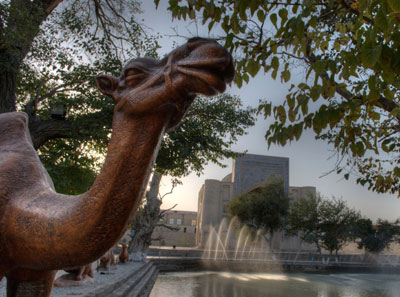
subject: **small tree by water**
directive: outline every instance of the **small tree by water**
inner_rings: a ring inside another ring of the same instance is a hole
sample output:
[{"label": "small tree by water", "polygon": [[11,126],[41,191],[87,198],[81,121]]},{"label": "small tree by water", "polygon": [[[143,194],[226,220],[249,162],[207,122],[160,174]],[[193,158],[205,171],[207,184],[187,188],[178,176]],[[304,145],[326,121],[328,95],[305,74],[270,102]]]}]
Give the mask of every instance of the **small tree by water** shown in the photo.
[{"label": "small tree by water", "polygon": [[294,235],[300,233],[301,239],[305,242],[315,244],[320,252],[322,247],[331,253],[336,253],[350,240],[354,240],[357,235],[354,227],[361,219],[361,213],[348,207],[345,201],[338,199],[324,199],[320,197],[310,197],[308,198],[302,198],[293,202],[288,219],[288,226],[287,233]]},{"label": "small tree by water", "polygon": [[358,248],[361,249],[365,248],[366,251],[376,254],[381,252],[387,248],[393,242],[398,241],[400,233],[400,220],[398,219],[393,222],[389,222],[388,220],[378,219],[376,224],[373,226],[371,219],[362,219],[357,223],[357,227],[356,231],[359,238],[358,244]]},{"label": "small tree by water", "polygon": [[265,184],[247,193],[237,196],[228,203],[227,210],[230,217],[237,217],[242,224],[247,226],[255,232],[258,230],[263,230],[264,237],[271,246],[273,233],[283,228],[289,209],[289,200],[288,195],[284,190],[282,178],[272,176],[268,178]]}]

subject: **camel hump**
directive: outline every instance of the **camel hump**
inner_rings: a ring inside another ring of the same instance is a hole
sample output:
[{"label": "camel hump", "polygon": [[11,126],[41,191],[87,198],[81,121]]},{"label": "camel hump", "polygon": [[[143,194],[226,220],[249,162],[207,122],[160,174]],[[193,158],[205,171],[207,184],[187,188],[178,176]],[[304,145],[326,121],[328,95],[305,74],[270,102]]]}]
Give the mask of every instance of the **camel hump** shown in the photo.
[{"label": "camel hump", "polygon": [[[20,112],[11,112],[0,114],[0,184],[4,183],[7,176],[10,177],[10,181],[20,180],[28,183],[28,180],[22,176],[28,171],[33,176],[33,172],[36,172],[38,177],[37,182],[41,181],[41,183],[47,187],[54,188],[53,183],[45,168],[41,163],[33,146],[28,127],[28,117],[26,113]],[[25,167],[25,170],[20,169]]]},{"label": "camel hump", "polygon": [[28,128],[28,117],[26,113],[20,112],[9,112],[0,114],[0,150],[11,149],[12,146],[19,150],[23,148],[20,146],[24,143],[28,145],[28,146],[32,146],[32,142],[30,136]]},{"label": "camel hump", "polygon": [[22,112],[7,112],[9,113],[4,113],[0,114],[0,131],[4,131],[2,130],[12,126],[15,128],[25,129],[27,125],[28,121],[28,116],[26,113]]}]

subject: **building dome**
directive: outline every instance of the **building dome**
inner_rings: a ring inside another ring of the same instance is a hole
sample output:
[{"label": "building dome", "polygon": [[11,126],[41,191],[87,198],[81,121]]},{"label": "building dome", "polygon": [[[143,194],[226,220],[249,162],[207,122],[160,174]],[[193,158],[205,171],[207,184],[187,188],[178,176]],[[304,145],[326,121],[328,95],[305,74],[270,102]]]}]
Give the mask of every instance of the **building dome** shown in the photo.
[{"label": "building dome", "polygon": [[227,175],[220,181],[225,182],[232,182],[232,173],[231,173]]}]

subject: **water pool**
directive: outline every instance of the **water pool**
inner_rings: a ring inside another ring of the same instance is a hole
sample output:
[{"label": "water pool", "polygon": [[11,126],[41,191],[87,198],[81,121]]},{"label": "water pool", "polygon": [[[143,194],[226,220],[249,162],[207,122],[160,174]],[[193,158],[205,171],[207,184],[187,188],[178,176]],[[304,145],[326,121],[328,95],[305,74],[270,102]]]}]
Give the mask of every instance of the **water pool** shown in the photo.
[{"label": "water pool", "polygon": [[241,273],[219,272],[184,272],[180,273],[160,273],[152,291],[150,297],[233,297],[256,297],[260,296],[267,297],[377,297],[400,297],[400,276],[393,274],[354,274],[346,273],[328,274],[280,273]]}]

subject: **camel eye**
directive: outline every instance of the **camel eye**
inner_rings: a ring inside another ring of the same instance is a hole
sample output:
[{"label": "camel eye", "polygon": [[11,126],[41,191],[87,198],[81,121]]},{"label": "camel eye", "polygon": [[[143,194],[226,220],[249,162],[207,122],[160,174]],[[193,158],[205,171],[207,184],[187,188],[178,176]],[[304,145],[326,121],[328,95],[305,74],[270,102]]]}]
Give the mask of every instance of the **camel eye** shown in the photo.
[{"label": "camel eye", "polygon": [[130,68],[125,71],[125,81],[129,84],[136,84],[143,80],[147,75],[145,71],[144,70],[140,68],[134,67],[135,68]]},{"label": "camel eye", "polygon": [[125,76],[127,79],[131,77],[137,77],[139,75],[145,75],[145,71],[144,70],[140,68],[134,67],[135,68],[130,68],[125,71]]}]

